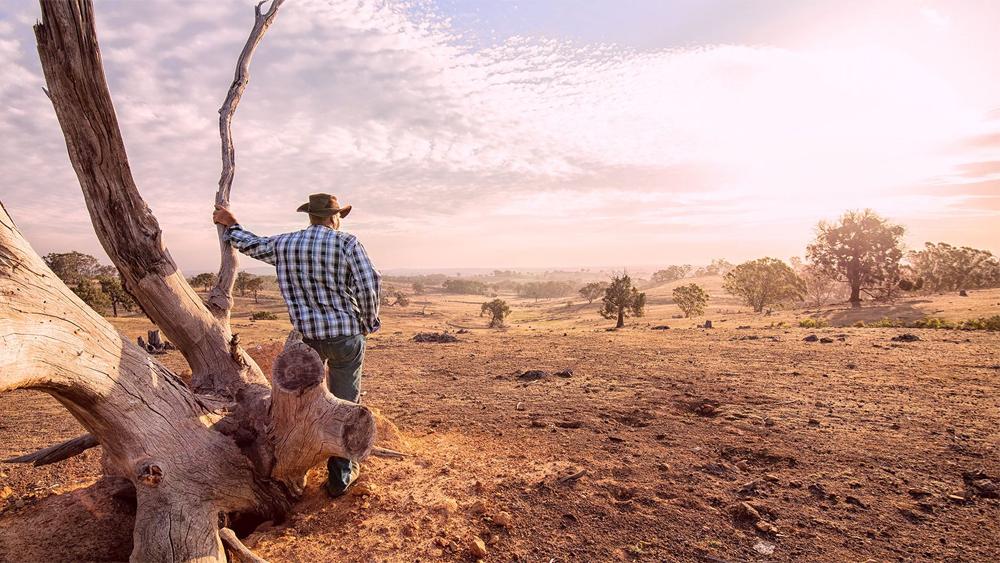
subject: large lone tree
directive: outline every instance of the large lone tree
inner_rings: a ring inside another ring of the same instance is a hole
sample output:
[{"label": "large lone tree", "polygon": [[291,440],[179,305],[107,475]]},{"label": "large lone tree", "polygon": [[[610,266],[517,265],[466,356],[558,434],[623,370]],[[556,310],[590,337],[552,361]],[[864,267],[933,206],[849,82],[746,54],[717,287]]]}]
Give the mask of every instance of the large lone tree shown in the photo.
[{"label": "large lone tree", "polygon": [[870,209],[848,211],[835,222],[818,222],[815,241],[807,246],[807,260],[835,281],[848,283],[851,290],[849,301],[853,307],[860,307],[861,291],[871,294],[880,290],[888,284],[894,285],[898,281],[900,272],[900,261],[903,256],[902,238],[905,233],[904,227],[880,216]]},{"label": "large lone tree", "polygon": [[[224,544],[235,552],[246,550],[225,523],[241,519],[280,519],[303,492],[307,470],[333,454],[359,461],[373,451],[376,418],[368,408],[333,397],[324,386],[325,369],[317,354],[293,332],[275,363],[270,382],[243,349],[229,322],[237,260],[235,251],[222,240],[222,266],[207,304],[197,296],[171,258],[156,219],[141,198],[133,179],[103,70],[91,0],[41,0],[42,18],[35,30],[48,93],[56,113],[99,240],[117,268],[125,288],[186,359],[192,372],[189,384],[147,355],[74,295],[31,248],[0,203],[0,391],[23,388],[51,393],[91,434],[19,459],[41,463],[63,459],[98,444],[103,447],[106,473],[136,494],[133,561],[226,562]],[[234,168],[229,123],[246,83],[250,56],[284,0],[274,0],[266,12],[256,5],[254,27],[238,62],[236,75],[220,114],[224,169],[215,202],[227,206]]]}]

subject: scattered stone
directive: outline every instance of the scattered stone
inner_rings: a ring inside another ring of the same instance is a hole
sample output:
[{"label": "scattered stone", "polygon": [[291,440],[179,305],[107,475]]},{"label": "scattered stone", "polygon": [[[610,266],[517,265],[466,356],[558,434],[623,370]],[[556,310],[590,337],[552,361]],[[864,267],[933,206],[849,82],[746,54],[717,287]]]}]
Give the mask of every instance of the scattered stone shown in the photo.
[{"label": "scattered stone", "polygon": [[512,518],[510,514],[505,511],[501,511],[493,517],[493,522],[498,525],[505,527],[510,527],[512,524]]},{"label": "scattered stone", "polygon": [[706,320],[704,323],[703,328],[708,329],[712,329],[713,327],[712,321],[710,320]]},{"label": "scattered stone", "polygon": [[573,370],[569,368],[565,369],[565,370],[555,373],[556,376],[562,378],[569,378],[573,376]]},{"label": "scattered stone", "polygon": [[749,471],[749,464],[744,460],[740,460],[734,465],[739,469],[745,471]]},{"label": "scattered stone", "polygon": [[669,326],[665,325],[659,325],[651,327],[651,330],[669,330],[670,328]]},{"label": "scattered stone", "polygon": [[894,342],[910,342],[921,341],[921,338],[913,334],[909,333],[906,333],[889,339]]},{"label": "scattered stone", "polygon": [[23,498],[17,498],[14,503],[15,508],[20,509],[24,507],[25,506],[25,502]]},{"label": "scattered stone", "polygon": [[481,515],[486,513],[488,509],[484,501],[480,500],[476,500],[470,507],[470,511],[474,514]]},{"label": "scattered stone", "polygon": [[704,403],[694,408],[694,413],[700,416],[704,416],[709,417],[714,416],[717,412],[717,407],[709,403]]},{"label": "scattered stone", "polygon": [[815,342],[819,340],[819,337],[814,334],[812,334],[802,339],[804,340],[802,341],[809,342]]},{"label": "scattered stone", "polygon": [[360,483],[356,483],[352,488],[352,496],[374,496],[377,494],[378,488],[376,484],[369,482],[364,482]]},{"label": "scattered stone", "polygon": [[859,507],[865,509],[869,508],[869,505],[865,503],[856,497],[849,495],[845,497],[845,502]]},{"label": "scattered stone", "polygon": [[810,418],[807,423],[812,426],[817,426],[821,425],[819,420],[814,418]]},{"label": "scattered stone", "polygon": [[456,512],[458,509],[458,505],[456,500],[452,499],[446,499],[440,504],[439,508],[446,513],[450,514]]},{"label": "scattered stone", "polygon": [[470,550],[473,555],[478,558],[485,557],[487,553],[486,546],[483,540],[478,537],[474,537],[472,541],[470,546]]},{"label": "scattered stone", "polygon": [[912,488],[908,490],[909,494],[915,497],[929,496],[933,494],[932,492],[926,489],[922,488]]},{"label": "scattered stone", "polygon": [[446,343],[458,342],[459,340],[454,336],[445,331],[444,333],[426,333],[424,332],[418,333],[411,339],[415,342]]},{"label": "scattered stone", "polygon": [[770,482],[775,483],[779,481],[778,477],[770,473],[763,476],[764,480]]},{"label": "scattered stone", "polygon": [[13,495],[13,489],[8,486],[4,486],[0,491],[0,501],[6,500],[8,498]]},{"label": "scattered stone", "polygon": [[833,343],[835,339],[827,337],[824,337],[820,339],[820,343]]},{"label": "scattered stone", "polygon": [[555,423],[555,426],[562,428],[571,429],[577,429],[582,427],[582,421],[560,421]]},{"label": "scattered stone", "polygon": [[545,378],[549,376],[548,372],[541,370],[525,370],[527,371],[517,373],[517,378],[528,381],[537,381]]},{"label": "scattered stone", "polygon": [[966,290],[962,290],[959,292],[959,296],[964,297],[968,297],[968,294]]},{"label": "scattered stone", "polygon": [[744,326],[739,326],[736,328],[740,330],[751,329],[751,326],[747,325],[742,325]]},{"label": "scattered stone", "polygon": [[765,555],[772,555],[775,550],[775,546],[767,541],[759,540],[754,544],[753,549],[760,554]]},{"label": "scattered stone", "polygon": [[534,419],[532,420],[531,421],[531,426],[536,427],[543,428],[548,426],[548,423],[542,420],[538,419]]},{"label": "scattered stone", "polygon": [[755,524],[762,520],[760,513],[752,506],[746,502],[741,502],[734,506],[734,513],[737,519],[746,522],[754,523]]},{"label": "scattered stone", "polygon": [[777,527],[765,521],[761,520],[761,521],[756,522],[755,527],[758,530],[769,535],[776,535],[780,532]]},{"label": "scattered stone", "polygon": [[968,486],[972,487],[979,496],[986,498],[1000,498],[1000,490],[994,480],[990,477],[981,469],[978,469],[970,472],[963,472],[962,475],[963,480]]}]

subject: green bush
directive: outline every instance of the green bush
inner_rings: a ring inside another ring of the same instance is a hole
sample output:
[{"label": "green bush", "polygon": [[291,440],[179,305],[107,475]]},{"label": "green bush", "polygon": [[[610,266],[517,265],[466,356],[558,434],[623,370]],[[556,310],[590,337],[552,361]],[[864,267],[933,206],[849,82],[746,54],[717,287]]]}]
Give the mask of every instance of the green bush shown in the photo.
[{"label": "green bush", "polygon": [[987,318],[981,317],[977,319],[969,319],[961,323],[960,328],[968,330],[978,330],[995,331],[1000,330],[1000,315],[996,315]]},{"label": "green bush", "polygon": [[904,322],[898,319],[894,320],[891,320],[884,316],[882,319],[874,323],[868,324],[867,327],[872,328],[903,328],[906,326]]},{"label": "green bush", "polygon": [[257,312],[252,312],[249,318],[253,321],[264,320],[277,320],[278,316],[274,313],[267,311],[259,311]]},{"label": "green bush", "polygon": [[913,328],[944,329],[953,329],[957,328],[956,324],[941,318],[933,317],[924,317],[926,318],[916,320],[912,324]]},{"label": "green bush", "polygon": [[799,322],[799,326],[805,328],[821,328],[828,327],[829,323],[824,319],[806,319]]},{"label": "green bush", "polygon": [[859,320],[852,324],[851,326],[857,328],[866,328],[867,326],[864,320]]}]

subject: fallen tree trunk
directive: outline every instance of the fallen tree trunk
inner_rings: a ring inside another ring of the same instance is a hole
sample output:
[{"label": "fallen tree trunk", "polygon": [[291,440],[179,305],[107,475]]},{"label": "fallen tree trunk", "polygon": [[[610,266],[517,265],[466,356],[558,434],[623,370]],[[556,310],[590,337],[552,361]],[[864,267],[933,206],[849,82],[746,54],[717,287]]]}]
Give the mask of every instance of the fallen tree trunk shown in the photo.
[{"label": "fallen tree trunk", "polygon": [[[97,235],[129,290],[146,313],[182,353],[193,371],[191,387],[121,334],[68,289],[29,246],[0,202],[0,391],[22,388],[40,390],[53,396],[91,433],[15,460],[45,463],[71,456],[99,442],[105,453],[105,470],[133,484],[137,504],[132,561],[224,562],[226,558],[219,522],[248,514],[260,519],[281,519],[302,492],[307,471],[321,460],[334,455],[360,461],[371,453],[375,437],[375,417],[368,408],[333,397],[325,387],[325,369],[318,355],[293,332],[276,361],[271,384],[240,347],[238,337],[230,332],[224,292],[209,309],[189,286],[166,250],[158,224],[138,193],[131,174],[102,67],[91,0],[42,0],[42,20],[35,28],[49,95],[66,139],[70,159],[80,181]],[[255,8],[255,27],[248,44],[255,46],[283,0],[275,0],[266,14]],[[227,531],[227,543],[244,554]]]}]

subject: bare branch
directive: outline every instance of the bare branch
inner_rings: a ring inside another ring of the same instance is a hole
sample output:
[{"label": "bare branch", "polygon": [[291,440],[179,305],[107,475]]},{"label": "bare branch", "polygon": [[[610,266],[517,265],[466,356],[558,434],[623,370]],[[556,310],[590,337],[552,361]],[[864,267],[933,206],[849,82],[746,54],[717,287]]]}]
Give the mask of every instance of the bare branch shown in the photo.
[{"label": "bare branch", "polygon": [[33,463],[34,466],[42,466],[64,460],[77,455],[100,444],[90,433],[77,437],[35,452],[16,457],[3,460],[3,463]]},{"label": "bare branch", "polygon": [[247,563],[269,563],[255,554],[242,543],[236,535],[234,531],[228,528],[221,528],[219,532],[219,536],[226,548],[232,552],[238,559]]},{"label": "bare branch", "polygon": [[[230,196],[235,170],[235,151],[232,139],[231,124],[233,116],[249,80],[249,66],[254,51],[275,18],[278,10],[284,0],[272,0],[271,6],[266,13],[262,14],[260,9],[264,2],[258,3],[255,7],[255,24],[238,59],[234,78],[220,111],[219,123],[222,146],[222,171],[215,200],[216,204],[229,208]],[[226,226],[218,225],[217,228],[222,256],[220,268],[215,287],[209,293],[208,306],[217,319],[228,324],[229,315],[233,304],[232,292],[239,264],[236,250],[227,242],[222,240]]]}]

